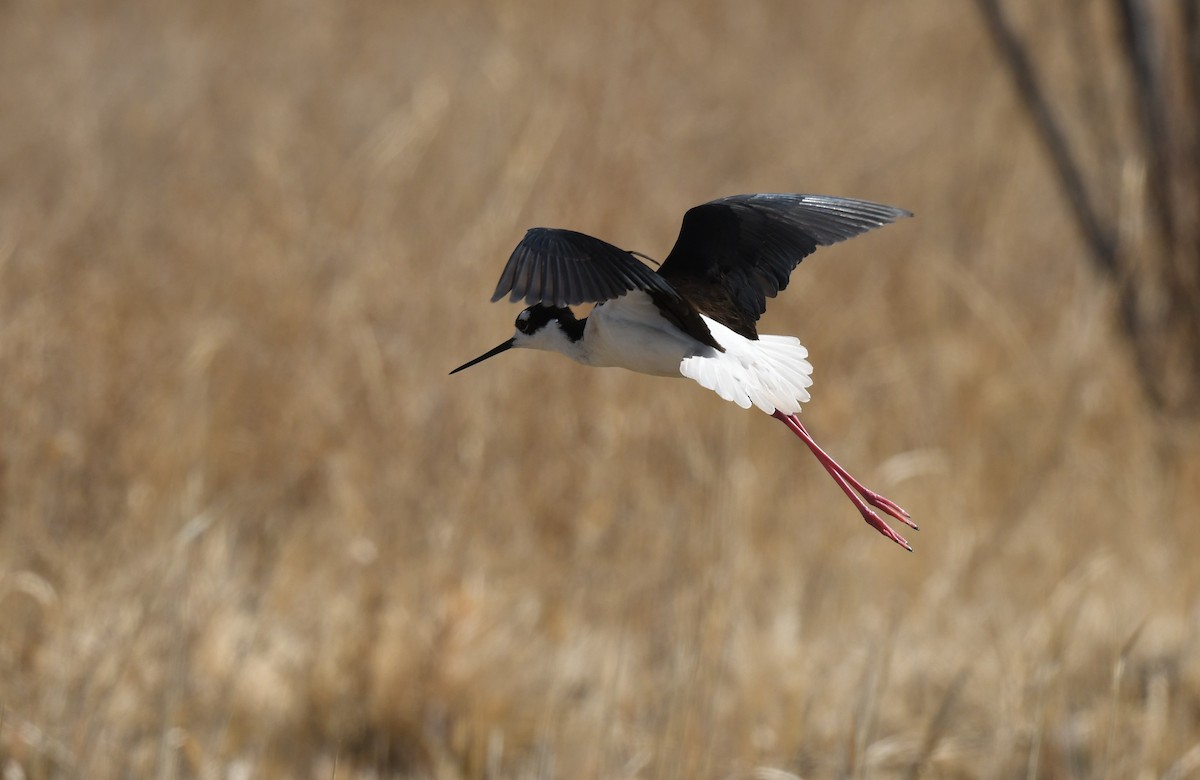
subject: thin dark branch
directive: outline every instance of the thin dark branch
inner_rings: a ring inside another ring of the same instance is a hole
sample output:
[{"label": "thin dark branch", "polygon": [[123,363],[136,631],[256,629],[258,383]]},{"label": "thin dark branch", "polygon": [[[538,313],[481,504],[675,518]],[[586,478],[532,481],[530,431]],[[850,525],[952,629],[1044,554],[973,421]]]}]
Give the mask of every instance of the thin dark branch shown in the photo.
[{"label": "thin dark branch", "polygon": [[976,0],[986,27],[1013,78],[1019,94],[1034,121],[1041,139],[1046,146],[1073,214],[1097,266],[1105,273],[1115,278],[1119,276],[1116,241],[1099,217],[1085,184],[1078,164],[1073,155],[1065,134],[1055,116],[1038,80],[1025,47],[1005,16],[998,0]]},{"label": "thin dark branch", "polygon": [[[1190,116],[1190,150],[1191,158],[1187,161],[1191,168],[1192,198],[1200,198],[1200,129],[1197,125],[1200,121],[1200,0],[1183,0],[1180,4],[1182,28],[1185,51],[1185,67],[1184,82],[1190,104],[1184,116]],[[1190,205],[1195,208],[1197,203],[1193,200]],[[1193,214],[1194,219],[1200,218]]]},{"label": "thin dark branch", "polygon": [[1096,66],[1102,59],[1101,47],[1098,43],[1096,26],[1092,9],[1093,0],[1073,0],[1069,12],[1076,22],[1066,24],[1066,33],[1071,49],[1071,55],[1076,67],[1081,69],[1079,77],[1074,79],[1079,95],[1079,112],[1084,120],[1082,124],[1091,135],[1090,158],[1081,163],[1082,170],[1092,170],[1091,185],[1103,191],[1117,191],[1120,166],[1102,164],[1102,161],[1120,160],[1120,147],[1115,130],[1117,113],[1105,84]]},{"label": "thin dark branch", "polygon": [[1162,406],[1163,398],[1149,352],[1142,343],[1144,327],[1138,312],[1137,289],[1120,265],[1116,238],[1108,225],[1102,221],[1087,188],[1078,162],[1073,154],[1065,133],[1055,116],[1024,45],[1005,15],[999,0],[976,0],[986,27],[1004,62],[1048,152],[1076,221],[1096,266],[1114,282],[1117,292],[1118,310],[1122,325],[1134,345],[1133,353],[1145,391],[1156,406]]},{"label": "thin dark branch", "polygon": [[1168,254],[1172,253],[1176,238],[1174,206],[1171,190],[1171,142],[1168,123],[1165,88],[1162,81],[1161,52],[1154,33],[1153,22],[1142,0],[1115,0],[1127,65],[1133,85],[1143,152],[1147,163],[1147,175],[1153,216]]}]

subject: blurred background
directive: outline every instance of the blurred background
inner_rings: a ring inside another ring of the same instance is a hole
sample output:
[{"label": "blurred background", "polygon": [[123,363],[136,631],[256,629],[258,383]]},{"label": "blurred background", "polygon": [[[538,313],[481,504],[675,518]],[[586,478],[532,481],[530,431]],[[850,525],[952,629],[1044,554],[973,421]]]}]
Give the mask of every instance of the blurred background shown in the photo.
[{"label": "blurred background", "polygon": [[[1197,217],[1200,44],[1195,3],[941,3],[335,2],[331,0],[183,3],[3,3],[0,15],[0,758],[4,778],[449,778],[1200,777],[1200,469]],[[487,303],[509,251],[530,225],[572,227],[662,259],[687,207],[724,195],[755,191],[814,192],[872,199],[912,210],[917,217],[813,255],[759,327],[802,337],[817,369],[805,424],[854,473],[910,510],[922,527],[910,555],[870,530],[798,440],[766,415],[741,410],[693,384],[580,367],[551,354],[513,353],[451,378],[446,372],[510,335],[517,306]]]}]

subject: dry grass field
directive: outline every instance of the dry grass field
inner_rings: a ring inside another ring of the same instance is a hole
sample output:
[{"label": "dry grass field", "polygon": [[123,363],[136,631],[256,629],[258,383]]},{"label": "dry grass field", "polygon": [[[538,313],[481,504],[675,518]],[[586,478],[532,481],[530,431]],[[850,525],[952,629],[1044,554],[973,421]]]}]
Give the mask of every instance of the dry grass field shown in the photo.
[{"label": "dry grass field", "polygon": [[[334,2],[17,2],[0,4],[0,769],[5,780],[55,778],[1171,778],[1200,777],[1200,436],[1193,422],[1160,419],[1144,401],[1104,283],[1093,271],[1038,144],[969,3]],[[911,510],[922,526],[910,555],[869,529],[797,439],[764,414],[740,410],[692,383],[582,368],[550,354],[514,353],[450,378],[448,370],[510,335],[517,306],[486,303],[509,250],[529,225],[571,226],[661,258],[689,205],[748,190],[854,195],[906,207],[918,216],[808,258],[762,323],[762,331],[799,334],[817,366],[806,425],[852,471]],[[1029,2],[1019,18],[1031,30],[1052,7]]]}]

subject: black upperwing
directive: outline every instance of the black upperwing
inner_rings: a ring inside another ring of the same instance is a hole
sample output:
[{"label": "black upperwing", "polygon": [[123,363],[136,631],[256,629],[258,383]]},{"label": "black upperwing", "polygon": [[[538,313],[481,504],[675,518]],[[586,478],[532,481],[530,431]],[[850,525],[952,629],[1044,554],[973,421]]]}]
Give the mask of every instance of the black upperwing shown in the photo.
[{"label": "black upperwing", "polygon": [[616,298],[632,290],[641,290],[678,296],[666,280],[644,265],[628,252],[594,237],[570,230],[550,228],[531,228],[513,251],[497,285],[492,301],[498,301],[508,293],[512,302],[523,300],[529,305],[541,303],[549,306],[564,307],[586,303],[599,303]]},{"label": "black upperwing", "polygon": [[597,238],[571,230],[552,228],[531,228],[512,252],[492,297],[496,302],[508,294],[511,302],[523,301],[530,306],[539,304],[561,308],[586,303],[603,303],[636,290],[647,293],[666,318],[701,342],[724,351],[714,339],[695,308],[674,289],[668,280],[643,264],[630,253]]},{"label": "black upperwing", "polygon": [[786,288],[790,274],[802,259],[820,247],[830,245],[911,215],[905,210],[862,200],[816,195],[792,194],[747,194],[723,198],[692,208],[685,214],[679,236],[670,254],[657,272],[702,312],[745,337],[757,340],[756,322],[766,309],[766,299]]}]

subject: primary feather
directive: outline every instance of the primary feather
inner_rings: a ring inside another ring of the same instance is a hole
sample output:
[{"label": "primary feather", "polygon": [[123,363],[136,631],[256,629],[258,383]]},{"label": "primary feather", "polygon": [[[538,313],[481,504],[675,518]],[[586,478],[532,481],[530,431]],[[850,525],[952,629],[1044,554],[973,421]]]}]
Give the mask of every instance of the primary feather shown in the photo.
[{"label": "primary feather", "polygon": [[864,200],[807,194],[750,194],[726,197],[694,207],[685,214],[677,241],[658,273],[698,309],[746,338],[757,339],[756,322],[766,310],[766,300],[786,288],[793,269],[817,248],[842,241],[912,214],[904,210]]},{"label": "primary feather", "polygon": [[523,299],[527,305],[542,304],[559,308],[586,303],[598,303],[613,299],[635,290],[657,293],[678,301],[679,296],[669,283],[626,251],[594,237],[574,231],[555,228],[531,228],[512,253],[491,299],[496,302],[509,293],[512,303]]}]

